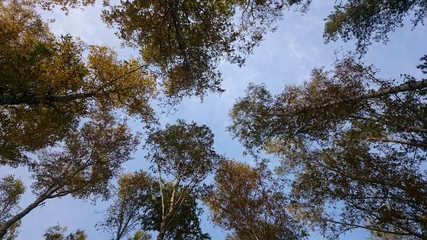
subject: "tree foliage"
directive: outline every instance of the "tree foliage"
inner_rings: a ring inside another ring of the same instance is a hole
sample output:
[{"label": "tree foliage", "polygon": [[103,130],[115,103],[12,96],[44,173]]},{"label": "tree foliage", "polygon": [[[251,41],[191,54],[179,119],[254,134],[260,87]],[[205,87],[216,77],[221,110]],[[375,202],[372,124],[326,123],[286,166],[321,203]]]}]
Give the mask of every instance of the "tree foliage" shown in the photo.
[{"label": "tree foliage", "polygon": [[133,236],[133,237],[127,239],[130,240],[149,240],[151,239],[151,235],[150,234],[145,232],[141,230],[138,230]]},{"label": "tree foliage", "polygon": [[403,26],[407,17],[409,16],[414,27],[423,22],[427,15],[427,1],[423,0],[400,1],[398,0],[351,0],[347,1],[341,1],[334,6],[334,11],[330,14],[326,20],[324,35],[326,41],[341,39],[345,41],[356,40],[357,50],[363,53],[366,52],[368,46],[374,41],[388,41],[388,33],[396,30],[396,28]]},{"label": "tree foliage", "polygon": [[5,235],[3,239],[6,240],[17,240],[20,232],[19,228],[21,225],[21,221],[18,221],[12,225],[8,230],[7,234]]},{"label": "tree foliage", "polygon": [[[427,233],[425,217],[427,206],[424,197],[426,193],[426,171],[419,167],[426,159],[427,140],[426,129],[426,93],[427,81],[405,76],[406,82],[400,85],[376,78],[374,69],[359,64],[350,58],[337,63],[334,71],[314,70],[311,81],[300,87],[288,86],[282,94],[273,97],[263,86],[250,86],[246,96],[236,103],[231,113],[233,124],[229,129],[249,149],[263,149],[282,158],[281,172],[295,177],[292,187],[292,195],[295,201],[293,207],[296,214],[300,217],[311,221],[332,237],[348,230],[360,227],[381,233],[425,238]],[[338,209],[336,212],[330,211],[332,206]]]},{"label": "tree foliage", "polygon": [[215,177],[215,184],[214,188],[210,194],[204,198],[212,213],[212,221],[225,229],[233,231],[233,239],[302,239],[305,235],[302,229],[298,225],[290,216],[287,210],[288,200],[283,191],[272,176],[272,174],[263,164],[257,168],[252,168],[247,164],[235,162],[229,160],[221,163]]},{"label": "tree foliage", "polygon": [[[199,126],[194,123],[188,124],[181,120],[174,125],[167,125],[165,129],[155,131],[148,136],[146,143],[146,149],[149,151],[146,157],[153,165],[152,169],[157,176],[157,180],[159,184],[161,209],[161,221],[159,227],[159,232],[158,239],[163,239],[167,230],[175,229],[170,225],[178,219],[176,215],[180,210],[181,206],[192,199],[196,188],[200,188],[202,182],[216,167],[223,157],[216,153],[213,145],[214,143],[212,131],[205,125]],[[165,183],[168,181],[172,183]]]},{"label": "tree foliage", "polygon": [[[155,231],[160,232],[162,222],[164,222],[162,210],[163,209],[162,203],[165,204],[164,208],[168,209],[170,208],[172,193],[182,198],[175,207],[173,215],[169,220],[164,234],[163,239],[210,239],[209,236],[201,231],[199,217],[201,210],[197,205],[196,198],[187,192],[183,193],[178,191],[185,191],[181,188],[176,191],[172,182],[167,182],[160,188],[158,182],[145,172],[141,171],[135,173],[123,175],[119,182],[119,190],[114,204],[109,207],[106,219],[99,225],[114,234],[114,239],[119,240],[132,233],[136,229],[140,229],[137,231]],[[162,189],[162,194],[159,189]]]},{"label": "tree foliage", "polygon": [[[33,152],[52,145],[61,140],[71,131],[76,129],[79,119],[86,117],[90,117],[89,113],[97,109],[110,111],[119,108],[126,109],[128,113],[138,115],[146,122],[153,121],[153,112],[148,102],[155,92],[155,82],[152,76],[141,69],[141,65],[137,59],[132,59],[126,62],[118,60],[116,53],[106,46],[88,46],[80,41],[76,41],[69,35],[57,37],[50,33],[47,26],[35,12],[35,6],[29,1],[15,0],[0,3],[0,84],[0,122],[2,130],[0,134],[0,163],[15,166],[28,161],[28,157],[24,152]],[[85,61],[83,57],[85,51],[89,52]]]},{"label": "tree foliage", "polygon": [[[125,44],[140,50],[141,58],[120,59],[111,47],[89,45],[70,35],[54,36],[35,10],[39,7],[49,10],[59,5],[63,10],[95,4],[95,0],[5,0],[0,2],[0,166],[27,167],[34,180],[31,187],[36,199],[27,206],[19,207],[19,201],[25,189],[22,182],[10,174],[0,178],[0,238],[15,239],[21,219],[48,200],[69,195],[76,198],[110,197],[110,180],[120,175],[121,164],[130,159],[139,142],[116,112],[139,117],[146,125],[156,121],[149,101],[157,95],[158,83],[167,99],[178,100],[185,96],[203,96],[209,92],[221,92],[221,77],[217,67],[224,60],[242,65],[246,56],[259,44],[266,33],[275,29],[275,23],[289,6],[300,5],[304,11],[311,0],[226,0],[222,1],[128,0],[117,2],[104,0],[103,20],[110,26],[117,27],[117,34]],[[233,124],[229,129],[254,154],[261,148],[282,158],[281,173],[291,177],[291,205],[263,164],[254,168],[225,160],[218,170],[214,191],[205,199],[213,211],[213,219],[218,225],[233,231],[229,239],[283,239],[304,237],[304,233],[291,218],[287,208],[291,208],[294,216],[309,221],[331,237],[354,228],[364,228],[372,231],[377,238],[393,237],[426,238],[426,171],[421,167],[426,158],[426,79],[418,80],[405,74],[401,84],[376,78],[373,67],[365,67],[350,57],[337,63],[333,72],[315,68],[311,80],[300,87],[288,86],[282,94],[273,97],[263,86],[250,85],[246,96],[238,101],[231,112]],[[119,182],[119,191],[102,225],[111,229],[118,240],[138,229],[131,239],[149,238],[142,230],[159,232],[158,239],[209,239],[200,229],[199,216],[201,212],[197,205],[205,178],[215,170],[222,157],[213,149],[213,134],[207,126],[180,122],[150,133],[145,145],[155,176],[144,172],[124,175]],[[324,35],[326,41],[356,39],[357,51],[364,53],[372,41],[387,41],[388,33],[403,25],[408,15],[414,26],[422,24],[426,14],[427,4],[425,0],[402,1],[392,0],[348,0],[334,3],[335,9],[326,20]],[[86,239],[82,231],[65,236],[66,227],[54,226],[46,232],[45,239]],[[425,55],[420,69],[426,74],[427,59]]]},{"label": "tree foliage", "polygon": [[119,188],[114,201],[107,211],[104,221],[98,225],[110,232],[113,237],[112,239],[118,240],[123,239],[136,229],[142,229],[141,223],[146,220],[142,220],[154,214],[154,207],[153,198],[156,191],[154,186],[155,182],[149,175],[142,171],[129,174],[122,175],[119,181]]},{"label": "tree foliage", "polygon": [[148,137],[145,145],[148,150],[146,158],[152,162],[154,177],[143,171],[130,174],[123,175],[119,182],[119,190],[115,202],[108,210],[106,219],[101,225],[111,231],[117,240],[121,239],[137,228],[146,231],[158,231],[158,239],[210,239],[209,235],[201,232],[199,216],[202,210],[197,206],[196,200],[198,196],[195,190],[202,188],[201,183],[214,169],[222,157],[216,153],[213,147],[213,135],[207,126],[199,126],[194,123],[188,124],[181,120],[175,125],[167,125],[165,129],[153,131]]},{"label": "tree foliage", "polygon": [[[203,232],[200,225],[200,216],[203,210],[198,205],[196,196],[196,193],[192,193],[188,190],[184,188],[176,188],[172,182],[167,182],[162,188],[162,195],[158,189],[156,196],[153,196],[155,200],[154,202],[155,210],[152,215],[149,215],[143,222],[144,228],[148,230],[157,231],[159,234],[157,239],[171,239],[190,240],[194,239],[201,240],[211,239],[209,234]],[[167,216],[167,218],[162,212],[164,202],[164,208],[174,212],[171,217]],[[180,197],[173,203],[173,195]],[[163,228],[162,224],[166,222],[164,231]],[[163,230],[165,234],[161,234]]]},{"label": "tree foliage", "polygon": [[21,180],[17,179],[12,175],[6,175],[0,179],[0,223],[6,221],[18,208],[19,201],[21,197],[25,190],[24,184]]},{"label": "tree foliage", "polygon": [[35,208],[45,203],[46,200],[70,195],[77,198],[86,198],[100,196],[105,199],[109,197],[109,181],[119,173],[122,163],[130,159],[133,152],[138,142],[124,123],[119,123],[110,115],[103,115],[95,117],[90,121],[83,124],[79,131],[71,132],[61,145],[55,145],[56,151],[51,149],[38,152],[37,158],[32,161],[29,167],[34,181],[31,187],[37,197],[33,202],[17,213],[7,218],[0,226],[0,236],[4,236],[8,228],[21,219]]},{"label": "tree foliage", "polygon": [[[129,45],[139,47],[145,62],[159,68],[159,76],[163,80],[164,92],[167,96],[178,97],[196,95],[202,96],[209,91],[222,91],[220,75],[216,68],[219,62],[224,58],[234,63],[243,64],[245,55],[252,52],[253,48],[258,45],[265,33],[274,28],[274,24],[281,16],[285,7],[301,1],[268,0],[264,1],[242,0],[214,1],[173,1],[169,0],[153,1],[135,1],[123,1],[104,12],[103,18],[108,24],[119,27],[118,36],[125,40]],[[241,13],[240,18],[237,13]]]},{"label": "tree foliage", "polygon": [[188,124],[182,120],[178,120],[177,124],[171,125],[167,125],[165,129],[155,131],[149,135],[146,141],[145,147],[148,151],[146,158],[153,164],[153,169],[159,176],[160,182],[162,178],[173,180],[179,185],[185,186],[190,190],[199,184],[208,174],[212,172],[222,157],[214,150],[214,136],[210,129],[205,125],[200,126],[193,122]]},{"label": "tree foliage", "polygon": [[78,229],[73,233],[66,235],[67,227],[63,227],[59,225],[54,225],[56,226],[49,227],[46,231],[44,235],[43,235],[45,240],[86,240],[87,236],[84,231]]}]

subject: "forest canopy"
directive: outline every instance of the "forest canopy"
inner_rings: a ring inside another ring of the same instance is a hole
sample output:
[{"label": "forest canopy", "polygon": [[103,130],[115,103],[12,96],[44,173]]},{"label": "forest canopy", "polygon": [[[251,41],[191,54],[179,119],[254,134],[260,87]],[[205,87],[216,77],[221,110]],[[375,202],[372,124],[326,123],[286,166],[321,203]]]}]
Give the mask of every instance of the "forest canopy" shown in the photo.
[{"label": "forest canopy", "polygon": [[[5,0],[0,2],[0,239],[19,239],[20,230],[30,214],[53,201],[65,202],[65,198],[109,204],[96,227],[109,233],[110,239],[215,239],[214,235],[203,228],[203,215],[208,215],[210,224],[228,231],[227,239],[307,239],[314,233],[332,240],[356,229],[363,229],[377,239],[427,239],[427,233],[427,78],[427,55],[419,50],[418,73],[405,73],[392,79],[382,78],[379,69],[362,61],[376,42],[387,43],[391,34],[402,27],[421,28],[427,12],[427,0],[402,1],[392,0],[336,1],[324,21],[323,37],[325,42],[350,42],[355,44],[349,53],[337,58],[330,71],[320,61],[303,84],[287,86],[276,94],[265,84],[241,84],[242,79],[231,79],[238,89],[248,87],[244,96],[231,96],[236,100],[229,113],[231,121],[227,131],[242,144],[248,154],[235,161],[218,150],[218,144],[228,145],[226,138],[217,136],[209,125],[191,120],[198,114],[196,109],[184,120],[167,121],[171,111],[179,112],[179,105],[196,97],[200,102],[211,94],[227,92],[219,65],[236,64],[243,72],[246,60],[278,27],[291,10],[299,11],[304,19],[310,17],[312,0],[150,0],[97,1],[93,0]],[[102,9],[99,18],[115,32],[123,47],[133,52],[137,57],[122,56],[117,46],[90,44],[71,34],[57,34],[43,15],[46,11],[66,15],[75,9],[85,10],[95,4]],[[45,229],[43,239],[93,239],[86,229],[66,227],[58,223]],[[133,159],[138,160],[138,167],[129,171],[125,164]],[[28,177],[20,179],[18,172]],[[218,113],[212,108],[211,117]]]}]

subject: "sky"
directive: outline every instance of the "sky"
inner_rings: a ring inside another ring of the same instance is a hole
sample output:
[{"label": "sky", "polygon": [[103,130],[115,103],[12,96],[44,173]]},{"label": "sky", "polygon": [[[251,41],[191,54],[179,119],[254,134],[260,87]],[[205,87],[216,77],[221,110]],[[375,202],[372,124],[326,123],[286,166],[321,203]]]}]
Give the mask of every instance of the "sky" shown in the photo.
[{"label": "sky", "polygon": [[[182,119],[208,125],[215,135],[215,149],[228,158],[251,163],[250,157],[243,155],[243,147],[225,131],[230,122],[229,112],[238,97],[244,97],[244,91],[249,83],[264,83],[272,93],[280,93],[286,85],[301,84],[309,79],[312,68],[320,67],[332,69],[335,59],[341,57],[349,51],[355,51],[354,42],[344,43],[340,41],[325,45],[322,35],[324,20],[332,9],[333,1],[314,0],[307,13],[303,14],[292,10],[285,13],[283,19],[278,24],[278,30],[265,36],[265,40],[247,58],[245,66],[240,67],[223,62],[219,67],[223,77],[223,87],[226,91],[221,94],[211,94],[202,101],[197,98],[184,99],[175,112],[160,116],[161,124],[174,123],[178,119]],[[91,202],[65,197],[61,199],[48,200],[45,205],[34,210],[24,218],[19,239],[40,239],[47,228],[57,224],[68,227],[73,232],[78,229],[85,230],[90,239],[108,239],[108,233],[97,231],[94,226],[102,217],[108,206],[107,202],[96,201],[96,205]],[[405,73],[420,77],[420,72],[416,68],[421,57],[427,52],[425,38],[427,34],[427,26],[419,26],[412,31],[409,23],[389,35],[391,41],[386,45],[379,43],[372,45],[362,60],[367,64],[371,64],[380,69],[379,76],[385,78],[399,78],[400,74]],[[45,19],[54,17],[56,21],[50,25],[52,31],[57,35],[69,33],[80,38],[86,43],[113,46],[119,53],[121,57],[137,56],[138,53],[120,47],[120,41],[114,34],[114,29],[109,29],[100,19],[100,6],[71,10],[67,17],[63,12],[55,10],[51,13],[41,12]],[[140,150],[135,153],[134,159],[124,165],[125,171],[133,171],[146,168],[148,164],[143,160],[144,152]],[[213,239],[224,239],[226,232],[212,225],[205,213],[202,225],[203,230],[209,233]],[[1,167],[0,176],[12,172],[24,179],[29,190],[30,180],[24,169],[10,169]],[[363,239],[368,235],[361,230],[342,237],[342,239]],[[22,207],[34,200],[35,196],[28,190],[21,202]],[[139,123],[131,120],[132,127],[136,130],[141,127]],[[317,234],[313,234],[309,239],[323,239]],[[273,163],[278,160],[271,157]]]}]

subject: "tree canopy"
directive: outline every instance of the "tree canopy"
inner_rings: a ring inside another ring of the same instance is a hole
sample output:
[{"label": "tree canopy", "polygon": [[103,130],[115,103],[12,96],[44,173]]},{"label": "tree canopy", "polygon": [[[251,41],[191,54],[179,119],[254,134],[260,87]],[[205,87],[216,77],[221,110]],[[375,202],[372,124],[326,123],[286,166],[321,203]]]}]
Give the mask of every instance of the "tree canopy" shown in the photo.
[{"label": "tree canopy", "polygon": [[[165,129],[155,131],[148,136],[146,143],[146,147],[149,151],[146,157],[152,164],[152,169],[156,176],[159,186],[160,200],[161,212],[159,225],[155,227],[159,232],[157,239],[163,239],[166,237],[178,237],[170,234],[170,232],[181,231],[181,227],[175,226],[173,224],[183,224],[184,229],[191,230],[191,225],[186,225],[196,221],[194,227],[198,228],[198,219],[193,217],[197,214],[198,209],[194,206],[195,202],[195,191],[203,188],[202,182],[209,174],[213,172],[217,165],[222,160],[222,156],[216,153],[214,146],[213,135],[210,129],[205,125],[199,126],[195,123],[188,124],[181,120],[174,125],[167,125]],[[199,234],[196,230],[196,235],[183,236],[183,239],[192,238],[196,237],[202,239],[206,238],[205,234]],[[188,210],[181,209],[187,206]],[[183,217],[191,217],[187,220]]]},{"label": "tree canopy", "polygon": [[[28,172],[31,183],[24,182],[15,175],[8,172],[0,175],[0,239],[17,239],[22,219],[35,209],[54,199],[70,196],[77,199],[112,200],[103,220],[98,226],[108,229],[114,239],[150,239],[150,231],[158,232],[157,239],[211,239],[201,228],[202,202],[209,207],[212,221],[230,232],[227,239],[304,239],[310,226],[314,227],[331,240],[352,229],[361,228],[369,230],[374,238],[427,239],[427,171],[425,167],[427,156],[427,79],[403,74],[400,80],[380,79],[374,66],[366,66],[350,55],[336,62],[333,71],[318,67],[312,71],[311,79],[300,86],[287,86],[282,93],[273,96],[264,85],[250,84],[245,96],[238,99],[230,113],[232,124],[228,129],[244,146],[254,159],[254,165],[227,160],[214,148],[214,134],[207,125],[181,120],[161,127],[163,112],[157,115],[153,100],[173,107],[185,97],[203,97],[212,92],[224,92],[219,66],[223,61],[243,66],[246,59],[292,6],[307,14],[312,0],[150,0],[103,1],[102,19],[108,27],[114,28],[123,45],[137,51],[138,57],[122,57],[114,50],[115,46],[91,45],[70,34],[55,35],[39,13],[59,7],[66,13],[72,8],[82,8],[95,4],[96,0],[0,0],[0,168]],[[361,58],[372,43],[378,41],[387,42],[389,34],[405,24],[422,25],[427,15],[427,0],[349,0],[332,3],[334,9],[325,20],[324,37],[326,42],[339,40],[356,42],[356,51]],[[123,164],[133,157],[140,144],[150,167],[130,173],[122,173]],[[47,229],[45,239],[87,239],[83,229],[67,235],[67,228],[56,225]],[[276,155],[280,160],[280,166],[273,172],[269,163],[259,159],[261,151]],[[31,190],[33,199],[24,206],[21,200],[27,188]],[[131,129],[128,119],[139,119],[141,129]],[[418,67],[423,74],[427,74],[427,54]]]},{"label": "tree canopy", "polygon": [[[76,41],[69,35],[57,37],[50,33],[47,26],[36,13],[32,1],[12,1],[0,3],[0,33],[1,37],[0,48],[0,81],[1,85],[0,92],[1,118],[0,163],[12,166],[28,163],[29,159],[24,152],[34,152],[53,145],[62,140],[71,132],[76,130],[80,118],[89,117],[95,111],[111,111],[118,108],[126,109],[130,114],[138,115],[146,122],[153,121],[154,116],[148,101],[155,93],[155,81],[150,74],[146,74],[141,68],[138,60],[121,61],[117,59],[117,54],[109,48],[104,46],[87,46],[80,41]],[[83,57],[83,52],[88,52],[86,61]]]},{"label": "tree canopy", "polygon": [[44,239],[47,240],[85,240],[87,239],[87,235],[81,230],[77,230],[73,233],[66,235],[67,227],[63,227],[59,225],[55,225],[47,229],[44,235]]},{"label": "tree canopy", "polygon": [[[179,201],[179,205],[175,207],[173,216],[168,223],[166,229],[163,234],[163,239],[210,239],[208,234],[201,232],[199,216],[202,210],[197,206],[196,198],[190,195],[189,190],[184,193],[178,192],[175,190],[172,182],[167,182],[160,188],[158,182],[153,177],[143,171],[130,174],[126,174],[121,177],[119,181],[119,188],[117,196],[114,203],[109,207],[105,221],[98,224],[113,235],[115,240],[124,239],[138,228],[140,233],[145,233],[148,231],[153,231],[160,232],[160,228],[163,221],[163,210],[162,201],[165,205],[166,210],[170,208],[172,193],[182,197],[182,201]],[[186,190],[180,189],[177,191],[184,191]],[[159,189],[162,189],[162,194]]]},{"label": "tree canopy", "polygon": [[204,198],[212,213],[212,218],[213,222],[228,230],[232,230],[232,239],[303,239],[305,234],[302,228],[288,214],[287,208],[288,204],[288,199],[280,188],[277,179],[272,178],[272,174],[263,164],[257,168],[252,168],[247,164],[227,160],[221,163],[215,177],[215,182],[213,190]]},{"label": "tree canopy", "polygon": [[334,11],[330,14],[326,20],[324,34],[326,41],[336,41],[339,37],[345,41],[356,40],[357,50],[363,53],[367,52],[367,47],[374,41],[380,41],[387,42],[389,33],[404,25],[409,15],[412,27],[422,24],[427,15],[426,9],[427,7],[427,2],[424,0],[401,1],[397,0],[350,0],[348,1],[341,1],[334,7]]},{"label": "tree canopy", "polygon": [[202,181],[212,172],[222,157],[216,153],[213,147],[213,135],[207,126],[199,126],[194,123],[188,124],[181,120],[176,125],[167,125],[164,130],[154,130],[147,138],[146,146],[149,150],[146,158],[152,162],[152,171],[154,175],[142,171],[122,176],[119,182],[118,196],[113,204],[109,208],[106,220],[101,225],[115,235],[114,239],[121,239],[137,228],[147,231],[158,231],[157,239],[210,239],[209,235],[201,231],[199,217],[201,210],[196,201],[200,194],[196,192],[203,189]]},{"label": "tree canopy", "polygon": [[[5,205],[7,218],[3,221],[0,227],[0,233],[2,237],[6,234],[7,229],[21,219],[35,208],[41,206],[49,199],[58,198],[69,195],[78,198],[88,198],[92,196],[100,196],[105,199],[109,198],[109,184],[111,179],[118,175],[122,163],[130,159],[138,141],[135,137],[131,135],[127,126],[122,123],[118,123],[110,116],[104,115],[98,117],[92,121],[86,122],[78,131],[69,133],[64,140],[63,146],[56,145],[56,150],[48,149],[38,152],[37,158],[32,161],[29,166],[29,171],[32,175],[34,181],[31,187],[36,197],[33,202],[15,214],[8,215],[13,208],[11,207],[7,208],[8,202],[0,203]],[[15,192],[15,199],[10,200],[12,204],[16,204],[16,198],[19,197],[16,192],[22,189],[7,192],[9,198],[13,197]]]},{"label": "tree canopy", "polygon": [[[163,81],[165,94],[172,96],[179,95],[204,95],[206,91],[222,91],[220,75],[216,68],[219,61],[224,57],[233,62],[243,64],[244,59],[240,54],[246,54],[251,52],[254,46],[258,44],[263,35],[280,16],[287,3],[283,0],[253,1],[174,1],[168,0],[145,2],[136,0],[123,2],[118,5],[111,6],[109,10],[105,11],[103,16],[105,21],[111,25],[115,25],[119,28],[118,35],[129,44],[139,48],[146,63],[156,65],[160,70],[160,76]],[[237,11],[242,11],[241,19],[233,20]]]},{"label": "tree canopy", "polygon": [[[292,206],[297,216],[310,221],[321,228],[325,234],[338,235],[353,228],[364,228],[376,232],[406,236],[411,236],[421,239],[425,238],[427,231],[424,216],[427,208],[424,196],[426,192],[426,171],[421,168],[426,159],[427,142],[426,127],[427,108],[425,104],[427,83],[425,79],[417,80],[409,76],[404,76],[406,81],[400,85],[375,77],[375,71],[356,62],[351,57],[337,63],[334,71],[314,70],[310,81],[300,87],[288,86],[281,95],[273,96],[262,86],[249,86],[246,97],[237,101],[231,113],[233,123],[229,129],[250,150],[263,149],[282,158],[281,174],[295,176],[291,185],[293,202]],[[331,206],[340,209],[339,213],[331,211]]]}]

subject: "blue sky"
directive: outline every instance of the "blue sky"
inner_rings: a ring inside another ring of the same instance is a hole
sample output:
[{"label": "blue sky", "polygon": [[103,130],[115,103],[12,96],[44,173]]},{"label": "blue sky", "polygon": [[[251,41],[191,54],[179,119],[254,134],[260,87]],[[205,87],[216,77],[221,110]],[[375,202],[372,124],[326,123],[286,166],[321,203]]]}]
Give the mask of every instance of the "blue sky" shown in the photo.
[{"label": "blue sky", "polygon": [[[243,96],[248,83],[264,83],[274,93],[279,93],[286,85],[299,84],[308,79],[313,68],[323,66],[327,69],[331,69],[334,60],[347,52],[355,49],[354,43],[333,42],[325,45],[322,37],[324,20],[332,8],[333,1],[313,1],[308,12],[304,14],[292,11],[286,12],[276,32],[266,35],[264,40],[247,59],[246,65],[241,68],[224,62],[220,66],[224,81],[222,86],[227,91],[221,95],[212,94],[205,98],[203,102],[196,98],[185,99],[178,107],[178,111],[173,114],[160,116],[162,123],[172,123],[180,118],[208,125],[215,134],[215,145],[218,152],[230,158],[243,161],[251,162],[251,158],[242,156],[243,147],[224,130],[231,123],[228,114],[233,104],[239,96]],[[24,218],[19,239],[40,239],[46,229],[56,224],[68,226],[70,231],[74,231],[79,228],[85,230],[90,239],[108,239],[108,235],[95,229],[94,224],[101,220],[108,203],[98,201],[95,205],[88,201],[75,200],[69,197],[65,197],[61,199],[48,200],[45,206],[36,209]],[[370,47],[369,51],[363,59],[366,64],[372,64],[381,70],[379,76],[386,78],[399,78],[400,73],[407,73],[418,77],[422,76],[416,68],[420,58],[427,52],[425,40],[427,33],[427,26],[418,26],[413,32],[409,23],[403,28],[399,29],[394,33],[390,34],[390,41],[386,46],[379,42]],[[72,10],[67,17],[62,12],[42,13],[45,18],[55,17],[56,21],[51,26],[51,30],[56,34],[63,34],[70,33],[81,38],[86,43],[114,46],[123,58],[137,54],[128,49],[120,49],[120,41],[113,35],[114,29],[108,29],[99,17],[100,7],[89,7],[83,10]],[[134,159],[125,165],[126,171],[134,171],[147,166],[143,159],[144,152],[138,150]],[[203,223],[204,231],[209,232],[213,239],[224,239],[225,232],[214,226],[206,219]],[[28,191],[30,184],[29,179],[24,169],[10,169],[1,167],[0,176],[6,173],[14,172],[26,180]],[[367,235],[359,231],[352,234],[344,236],[343,239],[359,239]],[[31,202],[34,197],[29,190],[22,200],[22,207]],[[136,121],[131,123],[135,129],[139,129],[139,125]],[[310,239],[321,239],[316,233]]]}]

